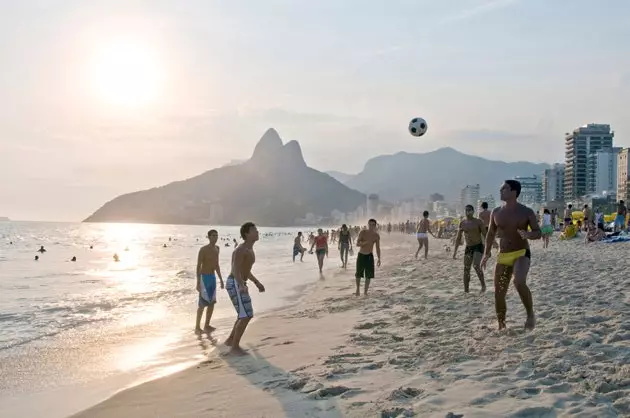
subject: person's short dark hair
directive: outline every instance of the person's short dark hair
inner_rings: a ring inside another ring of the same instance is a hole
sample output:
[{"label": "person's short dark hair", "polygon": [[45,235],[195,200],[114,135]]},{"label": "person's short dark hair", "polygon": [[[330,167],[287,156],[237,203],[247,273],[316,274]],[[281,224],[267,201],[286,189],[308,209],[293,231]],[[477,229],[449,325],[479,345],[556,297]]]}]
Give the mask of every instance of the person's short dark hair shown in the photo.
[{"label": "person's short dark hair", "polygon": [[255,224],[252,222],[245,222],[240,228],[240,235],[242,239],[246,239],[246,235],[250,232],[251,228],[255,227]]},{"label": "person's short dark hair", "polygon": [[486,202],[482,202],[481,207],[481,208],[485,210],[486,209],[488,209],[488,203]]},{"label": "person's short dark hair", "polygon": [[216,234],[218,235],[218,231],[214,229],[210,229],[212,230],[209,230],[207,235],[208,235],[209,238],[211,236],[209,235]]},{"label": "person's short dark hair", "polygon": [[343,229],[348,227],[347,226],[346,224],[342,224],[341,228]]},{"label": "person's short dark hair", "polygon": [[624,204],[624,202],[625,201],[621,200],[620,199],[619,204]]},{"label": "person's short dark hair", "polygon": [[584,208],[588,208],[588,204],[586,204],[585,203]]},{"label": "person's short dark hair", "polygon": [[568,208],[572,208],[572,204],[570,204],[569,203]]},{"label": "person's short dark hair", "polygon": [[300,230],[298,233],[298,236],[301,236],[302,234],[302,233]]},{"label": "person's short dark hair", "polygon": [[545,208],[543,212],[545,214],[550,214],[550,213],[549,209]]},{"label": "person's short dark hair", "polygon": [[520,182],[516,180],[511,179],[509,180],[505,180],[505,183],[510,187],[511,191],[515,191],[516,193],[516,195],[517,199],[520,195],[521,191],[521,184]]},{"label": "person's short dark hair", "polygon": [[373,219],[369,219],[368,224],[372,223],[377,224],[377,221],[376,220],[372,218]]},{"label": "person's short dark hair", "polygon": [[465,210],[469,210],[474,211],[474,207],[471,205],[469,204],[465,206]]},{"label": "person's short dark hair", "polygon": [[423,217],[425,217],[425,218],[429,216],[429,212],[425,210],[423,213]]}]

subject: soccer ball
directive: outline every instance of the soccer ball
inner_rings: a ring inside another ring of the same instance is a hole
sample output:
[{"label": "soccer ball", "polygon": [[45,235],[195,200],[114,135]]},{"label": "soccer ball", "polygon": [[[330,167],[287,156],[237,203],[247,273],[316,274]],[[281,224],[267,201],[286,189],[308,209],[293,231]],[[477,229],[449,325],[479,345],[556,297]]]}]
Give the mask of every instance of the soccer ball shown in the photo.
[{"label": "soccer ball", "polygon": [[408,128],[411,135],[414,136],[418,137],[423,136],[426,132],[428,128],[428,126],[426,122],[423,118],[417,117],[411,120],[409,124],[409,128]]}]

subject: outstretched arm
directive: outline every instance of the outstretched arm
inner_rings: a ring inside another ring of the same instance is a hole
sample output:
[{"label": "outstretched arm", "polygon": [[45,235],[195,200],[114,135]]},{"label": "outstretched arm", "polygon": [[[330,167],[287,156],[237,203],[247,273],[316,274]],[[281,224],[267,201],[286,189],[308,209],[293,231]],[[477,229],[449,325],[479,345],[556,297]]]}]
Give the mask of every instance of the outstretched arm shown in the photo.
[{"label": "outstretched arm", "polygon": [[454,257],[455,259],[458,248],[459,248],[463,233],[463,229],[461,227],[461,223],[456,237],[455,244],[455,246],[453,252],[453,259]]},{"label": "outstretched arm", "polygon": [[489,258],[491,254],[492,245],[494,242],[496,236],[497,228],[494,215],[497,210],[498,209],[494,209],[491,214],[489,227],[486,236],[484,257]]},{"label": "outstretched arm", "polygon": [[526,235],[525,239],[534,240],[540,239],[542,235],[541,232],[537,217],[534,211],[530,209],[529,214],[528,223],[531,231],[525,231]]},{"label": "outstretched arm", "polygon": [[377,234],[376,239],[375,246],[376,244],[376,251],[378,260],[377,261],[377,266],[379,266],[380,268],[381,263],[381,259],[380,240],[380,236],[381,235]]}]

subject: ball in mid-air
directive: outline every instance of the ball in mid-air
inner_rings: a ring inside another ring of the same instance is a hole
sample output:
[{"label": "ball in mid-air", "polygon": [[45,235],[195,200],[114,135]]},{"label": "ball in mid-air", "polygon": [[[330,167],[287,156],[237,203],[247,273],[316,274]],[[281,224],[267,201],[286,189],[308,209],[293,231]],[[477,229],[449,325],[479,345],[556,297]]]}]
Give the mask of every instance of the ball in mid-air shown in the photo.
[{"label": "ball in mid-air", "polygon": [[411,120],[409,124],[409,131],[411,135],[418,137],[423,136],[426,132],[428,128],[428,126],[426,122],[423,118],[417,117]]}]

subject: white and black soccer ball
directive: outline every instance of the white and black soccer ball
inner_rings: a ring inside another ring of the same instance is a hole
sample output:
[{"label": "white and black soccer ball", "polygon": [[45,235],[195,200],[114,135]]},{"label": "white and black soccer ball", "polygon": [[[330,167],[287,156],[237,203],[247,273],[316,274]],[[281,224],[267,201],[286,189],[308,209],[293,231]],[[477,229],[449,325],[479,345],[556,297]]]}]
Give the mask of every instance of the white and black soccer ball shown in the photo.
[{"label": "white and black soccer ball", "polygon": [[417,117],[411,120],[409,124],[409,131],[412,136],[414,136],[419,137],[424,135],[427,131],[428,127],[427,123],[423,118]]}]

